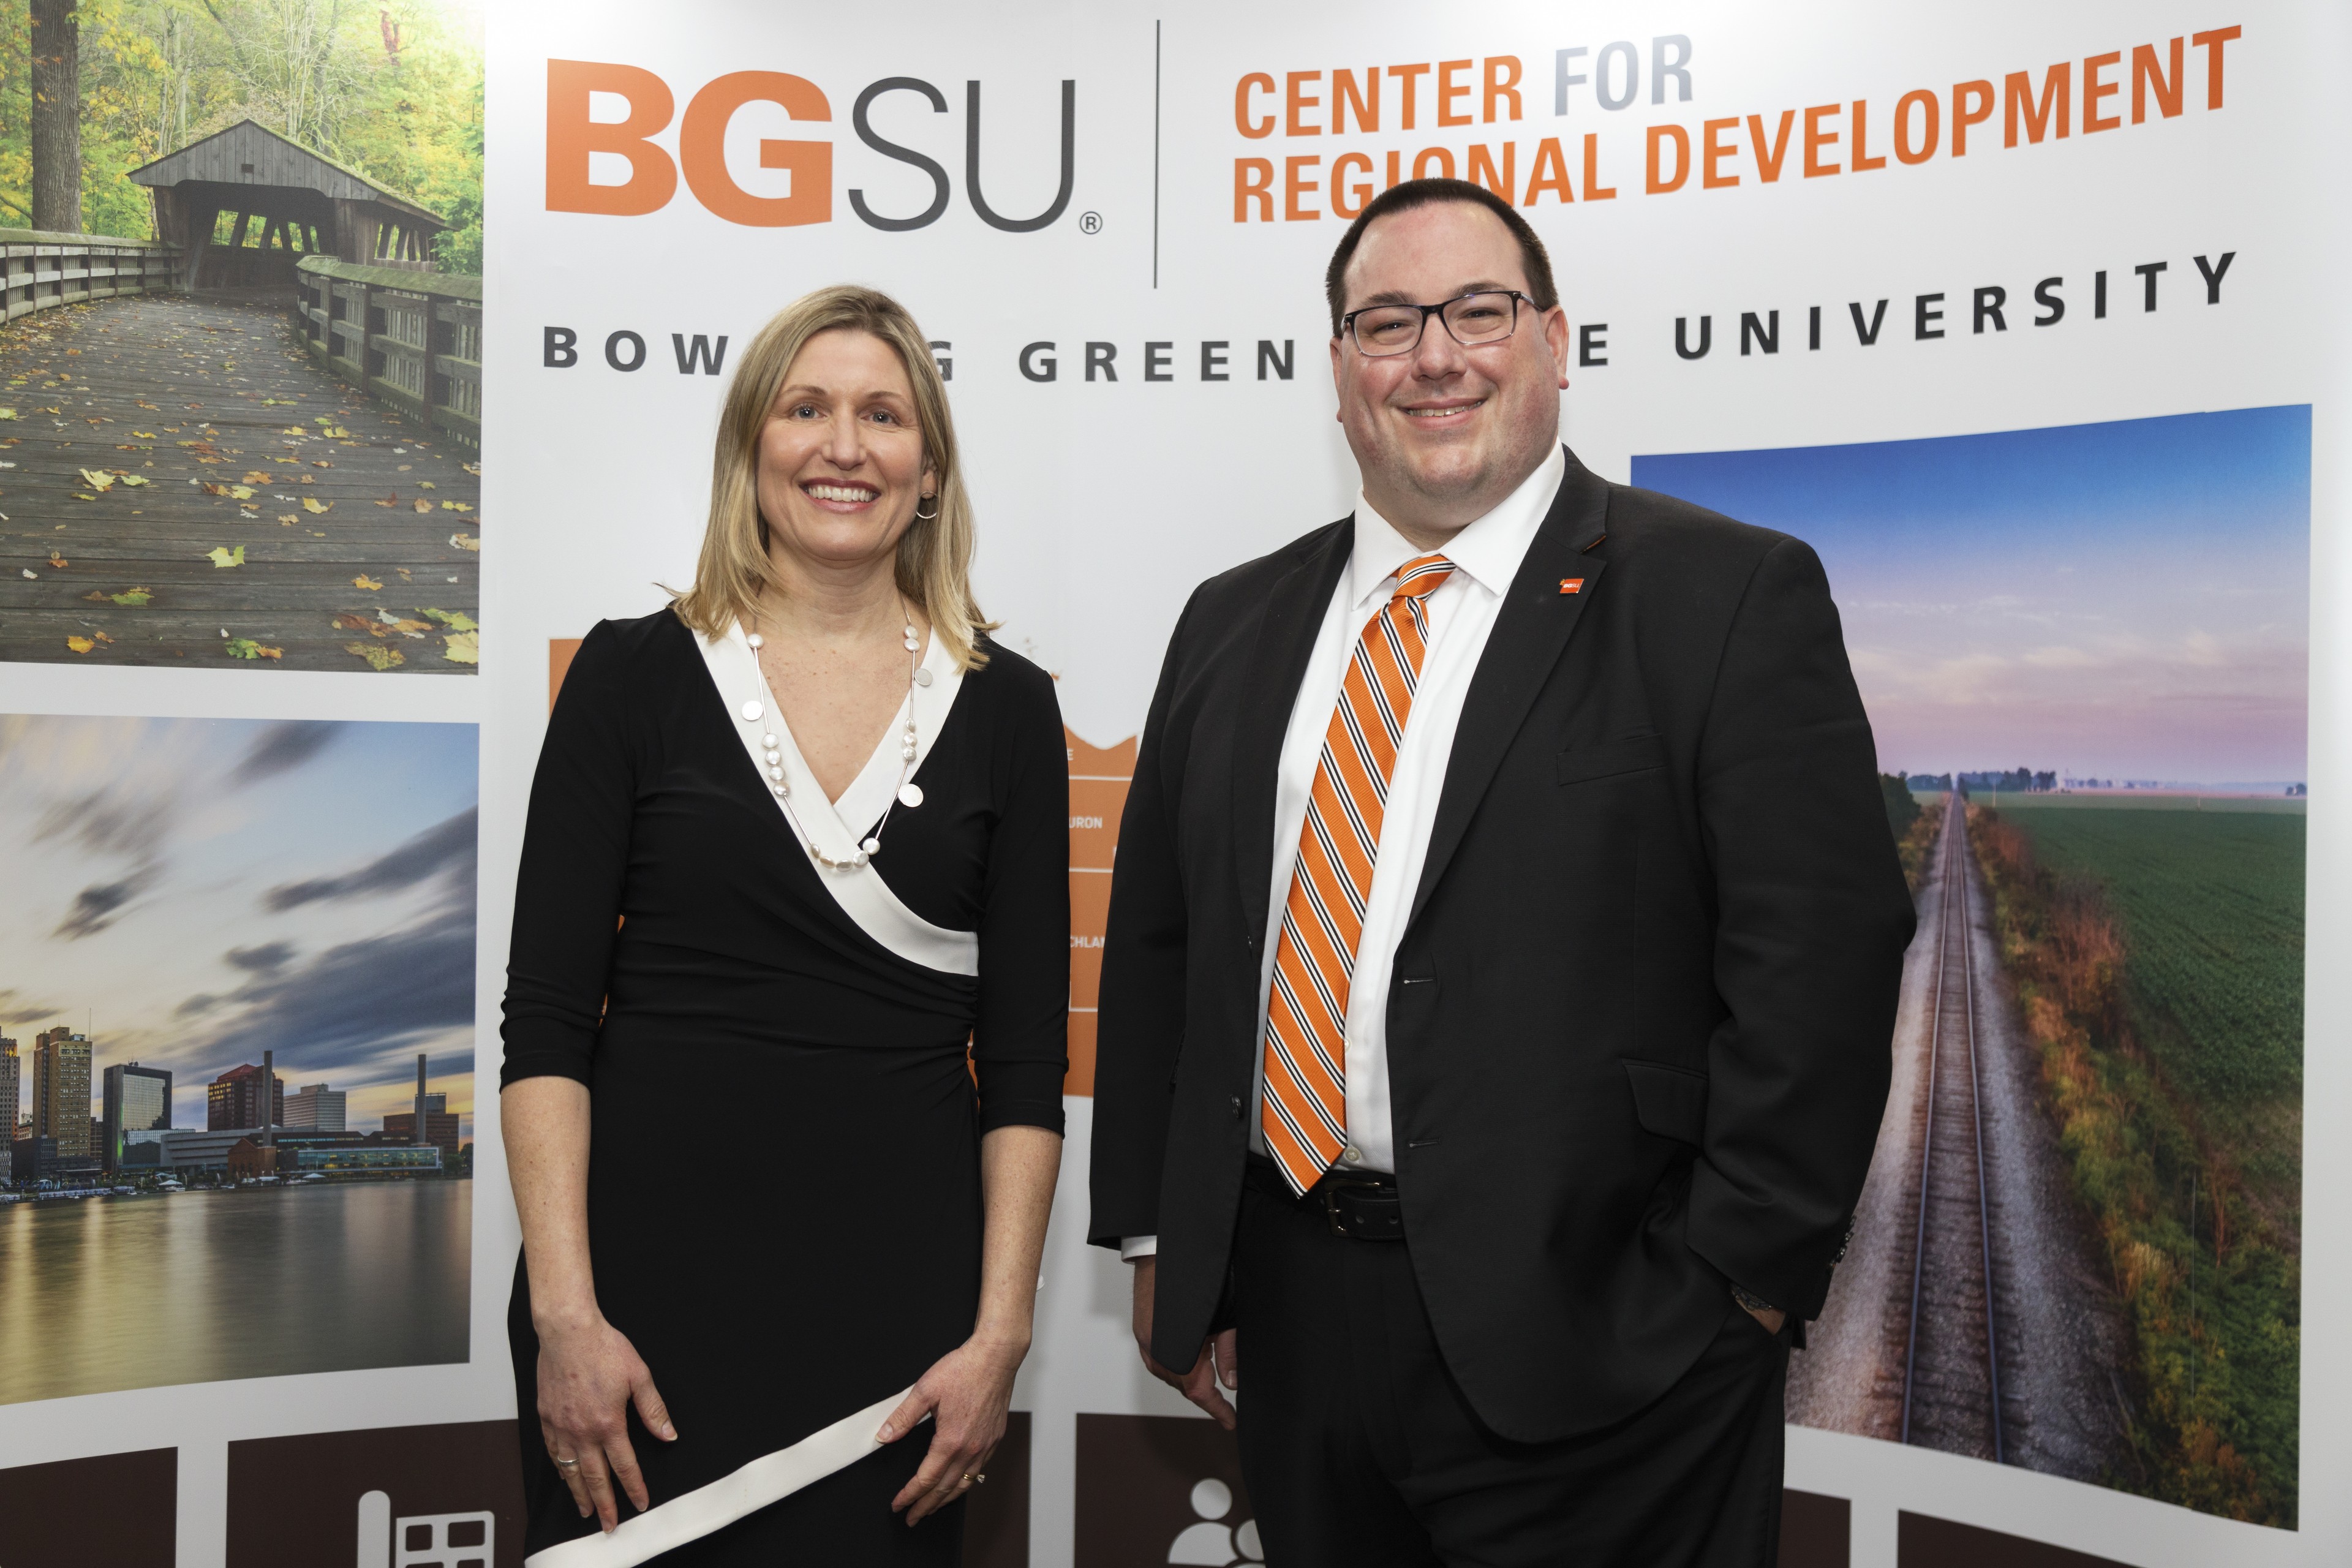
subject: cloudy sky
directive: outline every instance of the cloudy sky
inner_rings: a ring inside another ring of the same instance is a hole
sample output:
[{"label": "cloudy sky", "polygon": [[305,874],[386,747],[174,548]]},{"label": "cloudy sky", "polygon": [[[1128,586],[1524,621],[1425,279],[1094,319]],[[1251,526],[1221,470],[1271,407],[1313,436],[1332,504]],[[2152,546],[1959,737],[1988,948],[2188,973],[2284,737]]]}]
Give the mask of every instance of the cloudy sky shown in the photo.
[{"label": "cloudy sky", "polygon": [[58,1023],[95,1029],[94,1103],[99,1068],[132,1059],[174,1071],[175,1125],[204,1127],[205,1083],[272,1048],[289,1094],[311,1082],[350,1091],[349,1124],[363,1131],[408,1104],[416,1052],[429,1053],[432,1087],[471,1121],[474,1008],[477,742],[473,726],[0,716],[0,831],[12,845],[0,914],[0,1027],[29,1059],[35,1032]]},{"label": "cloudy sky", "polygon": [[1819,551],[1841,607],[1850,655],[1877,735],[1882,767],[1916,772],[2017,767],[2208,784],[2303,781],[2306,752],[2310,410],[2295,405],[1893,443],[1635,458],[1633,481],[1803,539]]}]

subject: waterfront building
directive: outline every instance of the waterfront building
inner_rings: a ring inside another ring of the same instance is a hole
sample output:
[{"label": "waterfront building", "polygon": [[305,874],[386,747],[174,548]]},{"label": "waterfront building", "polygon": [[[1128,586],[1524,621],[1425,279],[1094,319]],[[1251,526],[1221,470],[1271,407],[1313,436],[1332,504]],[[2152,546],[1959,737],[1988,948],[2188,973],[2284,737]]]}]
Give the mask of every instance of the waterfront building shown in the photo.
[{"label": "waterfront building", "polygon": [[33,1136],[55,1138],[60,1160],[83,1160],[95,1156],[90,1113],[91,1047],[89,1037],[61,1026],[36,1035],[33,1083]]},{"label": "waterfront building", "polygon": [[0,1036],[0,1143],[13,1142],[18,1122],[21,1100],[21,1063],[16,1040]]},{"label": "waterfront building", "polygon": [[431,1174],[442,1169],[441,1152],[436,1147],[382,1142],[358,1134],[281,1135],[273,1146],[264,1146],[255,1134],[239,1140],[226,1152],[225,1169],[232,1178],[242,1179],[264,1175],[298,1176],[316,1173],[330,1174]]},{"label": "waterfront building", "polygon": [[[135,1140],[127,1139],[126,1163],[140,1168],[151,1167],[184,1173],[226,1171],[227,1152],[240,1140],[260,1137],[262,1130],[257,1126],[233,1129],[186,1130],[152,1132]],[[151,1146],[155,1151],[151,1158],[147,1152]]]},{"label": "waterfront building", "polygon": [[173,1075],[169,1070],[145,1068],[135,1061],[106,1067],[102,1074],[101,1155],[106,1168],[113,1169],[121,1163],[123,1135],[128,1131],[170,1129],[173,1123]]},{"label": "waterfront building", "polygon": [[[436,1102],[446,1104],[446,1096],[436,1094],[427,1097],[428,1106],[425,1121],[426,1133],[424,1144],[440,1149],[443,1168],[455,1168],[457,1159],[459,1138],[459,1116],[438,1109]],[[383,1120],[383,1135],[387,1139],[414,1144],[415,1120],[413,1112],[388,1113]]]},{"label": "waterfront building", "polygon": [[290,1129],[323,1132],[340,1132],[346,1130],[346,1091],[333,1090],[324,1084],[305,1085],[295,1094],[283,1100],[284,1111],[281,1125]]},{"label": "waterfront building", "polygon": [[11,1147],[10,1178],[20,1186],[39,1183],[51,1183],[69,1186],[95,1185],[101,1178],[100,1163],[94,1154],[68,1154],[59,1148],[59,1141],[50,1136],[31,1136],[16,1140]]},{"label": "waterfront building", "polygon": [[284,1125],[285,1093],[282,1077],[270,1074],[270,1098],[266,1110],[262,1095],[262,1068],[244,1063],[221,1075],[207,1086],[207,1129],[215,1131],[257,1128],[268,1122]]}]

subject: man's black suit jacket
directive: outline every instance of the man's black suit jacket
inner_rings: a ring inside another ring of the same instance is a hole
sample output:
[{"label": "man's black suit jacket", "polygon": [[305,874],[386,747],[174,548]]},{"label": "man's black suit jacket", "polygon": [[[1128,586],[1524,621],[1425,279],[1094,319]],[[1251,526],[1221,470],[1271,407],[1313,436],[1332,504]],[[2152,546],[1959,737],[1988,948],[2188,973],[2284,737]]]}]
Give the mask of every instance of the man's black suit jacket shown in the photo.
[{"label": "man's black suit jacket", "polygon": [[[1411,1258],[1447,1364],[1482,1421],[1504,1438],[1538,1442],[1596,1430],[1643,1406],[1673,1384],[1722,1324],[1732,1282],[1806,1318],[1818,1312],[1873,1151],[1889,1080],[1891,1028],[1913,915],[1875,775],[1874,748],[1822,566],[1802,542],[1595,477],[1570,456],[1565,480],[1508,593],[1468,690],[1387,1004],[1396,1170]],[[1121,828],[1101,981],[1089,1237],[1159,1237],[1153,1354],[1167,1366],[1192,1365],[1224,1292],[1246,1154],[1281,744],[1307,658],[1353,538],[1345,520],[1202,584],[1179,620],[1149,715]]]}]

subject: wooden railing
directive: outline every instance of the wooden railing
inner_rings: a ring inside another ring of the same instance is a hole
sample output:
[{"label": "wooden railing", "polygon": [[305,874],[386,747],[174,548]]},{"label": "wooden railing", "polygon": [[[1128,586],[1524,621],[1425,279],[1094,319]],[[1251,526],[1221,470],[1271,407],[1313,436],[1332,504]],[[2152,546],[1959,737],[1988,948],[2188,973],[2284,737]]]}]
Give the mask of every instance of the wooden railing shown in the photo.
[{"label": "wooden railing", "polygon": [[3,321],[45,309],[120,295],[170,289],[175,286],[179,255],[178,248],[157,242],[26,229],[0,228],[0,300],[5,300]]},{"label": "wooden railing", "polygon": [[478,279],[345,262],[324,257],[305,257],[298,266],[297,320],[313,359],[357,387],[478,447],[480,428],[481,284]]}]

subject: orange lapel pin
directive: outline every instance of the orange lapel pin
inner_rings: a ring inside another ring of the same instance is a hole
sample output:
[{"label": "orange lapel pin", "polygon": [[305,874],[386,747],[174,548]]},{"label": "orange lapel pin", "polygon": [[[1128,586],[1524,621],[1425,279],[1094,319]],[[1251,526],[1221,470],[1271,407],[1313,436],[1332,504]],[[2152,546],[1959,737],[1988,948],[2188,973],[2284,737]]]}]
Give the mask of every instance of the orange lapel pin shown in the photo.
[{"label": "orange lapel pin", "polygon": [[1560,579],[1559,593],[1563,595],[1576,595],[1581,592],[1585,580],[1580,577]]}]

